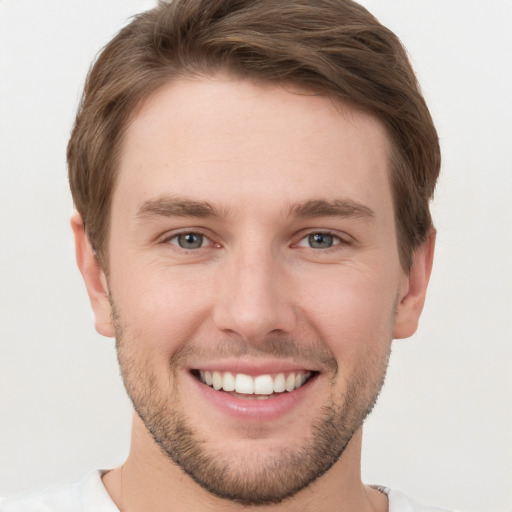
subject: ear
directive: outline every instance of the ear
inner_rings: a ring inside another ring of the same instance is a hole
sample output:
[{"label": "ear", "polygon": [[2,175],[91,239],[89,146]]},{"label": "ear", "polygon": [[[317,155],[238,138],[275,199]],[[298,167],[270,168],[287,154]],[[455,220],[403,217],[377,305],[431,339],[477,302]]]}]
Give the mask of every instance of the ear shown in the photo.
[{"label": "ear", "polygon": [[110,337],[114,337],[114,330],[111,315],[112,311],[108,298],[108,291],[107,280],[96,255],[85,232],[84,224],[80,215],[77,211],[71,216],[71,226],[74,234],[76,255],[76,260],[80,271],[83,277],[95,318],[95,327],[98,333],[104,336]]},{"label": "ear", "polygon": [[414,252],[413,259],[413,264],[408,276],[406,278],[406,282],[398,304],[393,336],[395,339],[411,337],[416,331],[425,300],[427,288],[432,270],[436,233],[433,228],[431,233],[419,248]]}]

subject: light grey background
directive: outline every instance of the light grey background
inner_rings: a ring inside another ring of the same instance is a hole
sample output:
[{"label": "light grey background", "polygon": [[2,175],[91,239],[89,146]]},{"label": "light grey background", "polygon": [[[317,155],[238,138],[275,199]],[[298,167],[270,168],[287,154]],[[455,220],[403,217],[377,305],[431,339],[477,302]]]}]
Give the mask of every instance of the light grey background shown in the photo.
[{"label": "light grey background", "polygon": [[[367,424],[364,444],[363,473],[365,481],[396,487],[422,501],[469,512],[512,510],[512,224],[512,62],[512,0],[364,0],[364,4],[400,36],[409,50],[440,133],[444,159],[442,175],[433,210],[439,233],[436,259],[429,296],[420,329],[413,339],[396,342],[389,373],[380,403]],[[118,465],[127,453],[131,410],[119,378],[112,341],[95,334],[87,297],[75,264],[68,220],[72,207],[66,179],[65,148],[84,77],[94,55],[123,24],[129,16],[154,4],[148,0],[0,0],[0,494],[11,494],[43,485],[79,479],[88,469]]]}]

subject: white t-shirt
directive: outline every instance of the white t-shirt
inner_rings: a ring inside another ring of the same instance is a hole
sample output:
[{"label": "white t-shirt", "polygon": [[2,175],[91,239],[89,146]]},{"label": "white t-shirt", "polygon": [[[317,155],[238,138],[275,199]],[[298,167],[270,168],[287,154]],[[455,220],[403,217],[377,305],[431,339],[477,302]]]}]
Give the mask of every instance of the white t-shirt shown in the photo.
[{"label": "white t-shirt", "polygon": [[[102,471],[97,470],[88,474],[81,482],[50,491],[41,492],[23,496],[18,498],[0,499],[0,512],[119,512],[119,510],[111,499],[101,480]],[[387,494],[389,502],[389,512],[450,512],[443,509],[419,505],[401,493],[384,487],[374,486],[378,489]]]}]

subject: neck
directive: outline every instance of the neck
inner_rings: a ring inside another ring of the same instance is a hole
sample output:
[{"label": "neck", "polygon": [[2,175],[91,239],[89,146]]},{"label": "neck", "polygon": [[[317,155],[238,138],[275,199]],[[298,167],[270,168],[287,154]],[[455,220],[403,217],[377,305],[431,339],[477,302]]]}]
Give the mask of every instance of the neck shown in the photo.
[{"label": "neck", "polygon": [[134,417],[130,454],[123,466],[107,473],[103,478],[104,484],[111,497],[121,512],[138,512],[149,510],[156,512],[169,512],[177,510],[184,512],[201,511],[246,512],[252,509],[262,512],[290,512],[298,510],[309,512],[321,510],[327,512],[347,512],[355,510],[363,512],[377,511],[384,512],[388,510],[386,496],[362,484],[360,474],[360,467],[362,428],[356,432],[341,457],[332,468],[305,489],[280,503],[254,507],[249,507],[214,496],[197,484],[172,461],[163,455],[139,419]]}]

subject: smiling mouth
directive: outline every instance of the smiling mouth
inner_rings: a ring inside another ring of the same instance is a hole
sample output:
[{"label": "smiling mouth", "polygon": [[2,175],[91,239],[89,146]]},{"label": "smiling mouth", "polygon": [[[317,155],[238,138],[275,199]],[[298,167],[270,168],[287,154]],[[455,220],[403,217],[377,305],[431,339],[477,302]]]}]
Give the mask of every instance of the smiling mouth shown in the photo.
[{"label": "smiling mouth", "polygon": [[319,372],[306,371],[302,371],[252,376],[246,374],[217,371],[212,371],[194,370],[192,373],[198,380],[217,391],[223,391],[242,398],[249,398],[266,399],[274,397],[280,394],[292,392],[302,387]]}]

